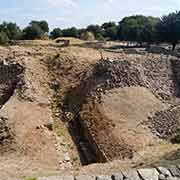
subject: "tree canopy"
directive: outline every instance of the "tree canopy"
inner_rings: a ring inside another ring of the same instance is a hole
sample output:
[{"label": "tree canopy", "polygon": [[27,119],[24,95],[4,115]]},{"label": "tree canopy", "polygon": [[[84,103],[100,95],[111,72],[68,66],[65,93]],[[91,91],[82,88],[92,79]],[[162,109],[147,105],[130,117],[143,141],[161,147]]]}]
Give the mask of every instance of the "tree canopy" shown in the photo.
[{"label": "tree canopy", "polygon": [[36,24],[32,24],[30,25],[23,30],[23,39],[31,40],[32,38],[32,40],[41,38],[44,33],[40,27]]},{"label": "tree canopy", "polygon": [[4,23],[0,24],[0,32],[3,32],[3,34],[5,33],[8,39],[11,40],[17,40],[21,38],[21,29],[15,24],[17,23],[11,23],[13,22],[8,23],[6,22],[2,22]]},{"label": "tree canopy", "polygon": [[155,31],[156,24],[158,23],[159,19],[154,17],[148,17],[140,15],[136,15],[136,16],[125,17],[120,23],[119,21],[120,34],[122,39],[128,41],[136,41],[141,43],[142,42],[152,42],[154,41]]},{"label": "tree canopy", "polygon": [[180,40],[180,12],[178,11],[164,16],[161,18],[152,17],[150,16],[136,15],[123,18],[117,25],[116,22],[106,22],[101,25],[93,24],[90,25],[85,28],[79,29],[75,27],[68,28],[64,29],[60,29],[59,27],[55,28],[49,33],[49,26],[47,22],[43,20],[41,21],[31,21],[27,27],[22,30],[18,27],[16,23],[8,22],[3,22],[0,26],[0,43],[5,44],[9,40],[28,39],[26,40],[41,39],[48,36],[53,39],[64,36],[65,37],[71,37],[87,39],[108,40],[117,40],[132,41],[140,43],[140,44],[144,42],[148,43],[159,42],[166,42],[172,44],[173,51]]},{"label": "tree canopy", "polygon": [[44,33],[48,33],[49,31],[49,26],[47,22],[43,20],[44,21],[31,21],[30,24],[31,26],[35,25],[39,26]]},{"label": "tree canopy", "polygon": [[172,50],[174,50],[176,46],[180,39],[180,12],[176,12],[172,13],[168,14],[170,15],[163,16],[157,24],[156,31],[157,29],[157,34],[160,42],[167,42],[172,44]]},{"label": "tree canopy", "polygon": [[74,27],[70,28],[64,29],[62,31],[62,35],[65,37],[75,37],[75,38],[79,37],[78,29]]},{"label": "tree canopy", "polygon": [[118,27],[115,22],[108,22],[101,25],[103,26],[101,26],[103,33],[102,34],[104,37],[105,38],[109,40],[117,40],[118,38]]},{"label": "tree canopy", "polygon": [[55,30],[54,28],[52,32],[51,30],[50,37],[53,39],[55,39],[59,37],[63,36],[63,34],[60,28],[55,28]]},{"label": "tree canopy", "polygon": [[9,40],[7,34],[5,32],[1,31],[0,34],[0,44],[3,45],[7,44],[8,40]]},{"label": "tree canopy", "polygon": [[86,29],[86,31],[91,32],[95,35],[96,39],[97,37],[97,36],[99,33],[102,34],[102,30],[100,26],[98,25],[89,25]]},{"label": "tree canopy", "polygon": [[47,22],[45,21],[32,21],[28,24],[30,25],[26,27],[23,31],[23,39],[29,39],[27,40],[36,39],[40,39],[46,34],[44,33],[48,33],[49,31],[49,27]]}]

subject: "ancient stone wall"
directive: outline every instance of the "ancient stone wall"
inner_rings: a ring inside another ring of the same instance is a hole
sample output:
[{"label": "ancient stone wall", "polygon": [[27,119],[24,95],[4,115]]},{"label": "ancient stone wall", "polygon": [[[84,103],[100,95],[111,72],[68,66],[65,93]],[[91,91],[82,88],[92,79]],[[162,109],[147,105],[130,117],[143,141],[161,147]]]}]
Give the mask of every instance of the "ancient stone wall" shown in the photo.
[{"label": "ancient stone wall", "polygon": [[130,170],[123,172],[116,173],[111,175],[99,175],[101,176],[95,175],[89,175],[71,176],[61,176],[43,177],[37,178],[37,180],[180,180],[180,166],[171,166],[167,168],[162,167],[158,167],[150,169],[146,169]]}]

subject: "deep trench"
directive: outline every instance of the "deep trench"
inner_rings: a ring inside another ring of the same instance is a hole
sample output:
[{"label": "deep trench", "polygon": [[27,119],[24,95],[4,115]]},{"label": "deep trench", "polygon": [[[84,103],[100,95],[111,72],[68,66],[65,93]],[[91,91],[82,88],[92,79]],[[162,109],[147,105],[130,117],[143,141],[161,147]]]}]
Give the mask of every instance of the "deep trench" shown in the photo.
[{"label": "deep trench", "polygon": [[[12,64],[8,65],[0,64],[0,74],[1,72],[0,81],[0,85],[4,85],[1,87],[1,93],[2,91],[0,98],[0,107],[6,103],[13,95],[16,88],[17,88],[18,84],[20,81],[21,80],[20,75],[23,73],[24,69],[21,65],[17,64]],[[4,86],[4,89],[3,87]]]},{"label": "deep trench", "polygon": [[[9,100],[14,94],[14,93],[18,86],[20,87],[19,81],[20,83],[21,79],[20,75],[23,73],[24,69],[23,67],[18,64],[16,64],[4,65],[2,62],[0,65],[0,74],[1,72],[0,81],[0,110]],[[0,146],[1,146],[0,150],[0,154],[3,155],[8,152],[8,153],[15,150],[14,145],[15,142],[14,135],[9,127],[8,122],[8,118],[1,116],[0,117]]]},{"label": "deep trench", "polygon": [[93,140],[91,135],[86,127],[84,126],[82,121],[79,115],[73,120],[74,121],[69,122],[69,131],[76,146],[79,154],[80,160],[82,165],[87,165],[95,163],[105,163],[106,161],[106,160],[102,153],[97,146]]},{"label": "deep trench", "polygon": [[[86,165],[94,163],[104,163],[108,161],[105,156],[99,148],[99,147],[93,139],[91,134],[86,126],[86,125],[80,116],[80,112],[82,107],[82,104],[85,103],[87,95],[94,88],[92,87],[96,87],[97,79],[97,77],[95,83],[94,82],[92,77],[90,77],[84,81],[82,81],[80,85],[76,88],[69,91],[71,92],[67,94],[67,98],[65,102],[65,104],[68,106],[66,107],[70,112],[74,112],[76,114],[75,119],[69,122],[69,131],[75,144],[77,147],[82,165]],[[173,76],[172,78],[174,82],[175,90],[176,91],[174,95],[179,98],[180,92],[180,75],[179,71],[180,67],[180,61],[172,61],[171,63],[171,67],[173,72]],[[140,80],[138,78],[137,83],[142,81]],[[91,84],[91,86],[88,85]],[[110,89],[112,88],[111,86]]]},{"label": "deep trench", "polygon": [[24,69],[21,65],[17,64],[12,64],[6,65],[1,62],[0,63],[0,74],[1,72],[0,81],[1,89],[0,89],[1,94],[0,99],[0,106],[4,105],[13,95],[16,88],[17,88],[18,84],[21,80],[20,74],[21,75],[23,73]]},{"label": "deep trench", "polygon": [[84,121],[81,117],[80,113],[83,105],[87,100],[87,98],[89,95],[91,91],[96,85],[93,78],[91,76],[86,79],[82,81],[81,81],[80,85],[74,88],[68,90],[64,99],[63,104],[63,112],[70,112],[73,114],[74,118],[69,121],[65,113],[63,119],[67,120],[68,124],[68,129],[71,136],[77,148],[79,154],[80,160],[82,165],[87,165],[95,163],[104,163],[108,161],[106,159],[93,138],[91,132],[90,134],[89,129]]}]

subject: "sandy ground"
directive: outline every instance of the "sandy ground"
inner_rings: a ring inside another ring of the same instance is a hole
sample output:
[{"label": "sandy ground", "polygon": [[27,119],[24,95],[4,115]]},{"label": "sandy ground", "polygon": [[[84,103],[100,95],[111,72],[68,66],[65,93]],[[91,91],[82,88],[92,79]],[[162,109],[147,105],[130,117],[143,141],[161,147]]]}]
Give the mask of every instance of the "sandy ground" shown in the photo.
[{"label": "sandy ground", "polygon": [[122,138],[124,142],[131,146],[135,151],[137,151],[156,142],[155,137],[153,139],[153,135],[150,131],[146,126],[148,120],[147,117],[151,115],[157,111],[159,111],[165,108],[165,105],[156,98],[148,89],[141,87],[129,87],[125,88],[114,89],[110,91],[105,95],[104,95],[102,99],[102,103],[99,107],[101,112],[105,115],[108,120],[112,122],[115,126],[113,130],[114,136]]}]

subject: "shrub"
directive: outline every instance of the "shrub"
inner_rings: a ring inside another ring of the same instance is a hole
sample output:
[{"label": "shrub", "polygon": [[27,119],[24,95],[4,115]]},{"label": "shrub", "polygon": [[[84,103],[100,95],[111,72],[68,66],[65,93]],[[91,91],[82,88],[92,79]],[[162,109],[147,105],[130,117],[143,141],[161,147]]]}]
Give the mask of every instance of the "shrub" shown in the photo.
[{"label": "shrub", "polygon": [[105,39],[101,33],[98,33],[96,37],[97,40],[100,41],[104,41]]},{"label": "shrub", "polygon": [[59,37],[62,37],[62,32],[60,28],[57,28],[53,29],[54,30],[50,33],[50,37],[53,39],[55,39]]},{"label": "shrub", "polygon": [[7,44],[9,40],[7,34],[6,33],[2,31],[1,33],[0,31],[0,44],[2,45],[6,45]]},{"label": "shrub", "polygon": [[23,30],[23,38],[25,39],[32,40],[37,39],[41,39],[41,38],[44,34],[44,33],[40,27],[36,24],[33,24],[27,27]]}]

